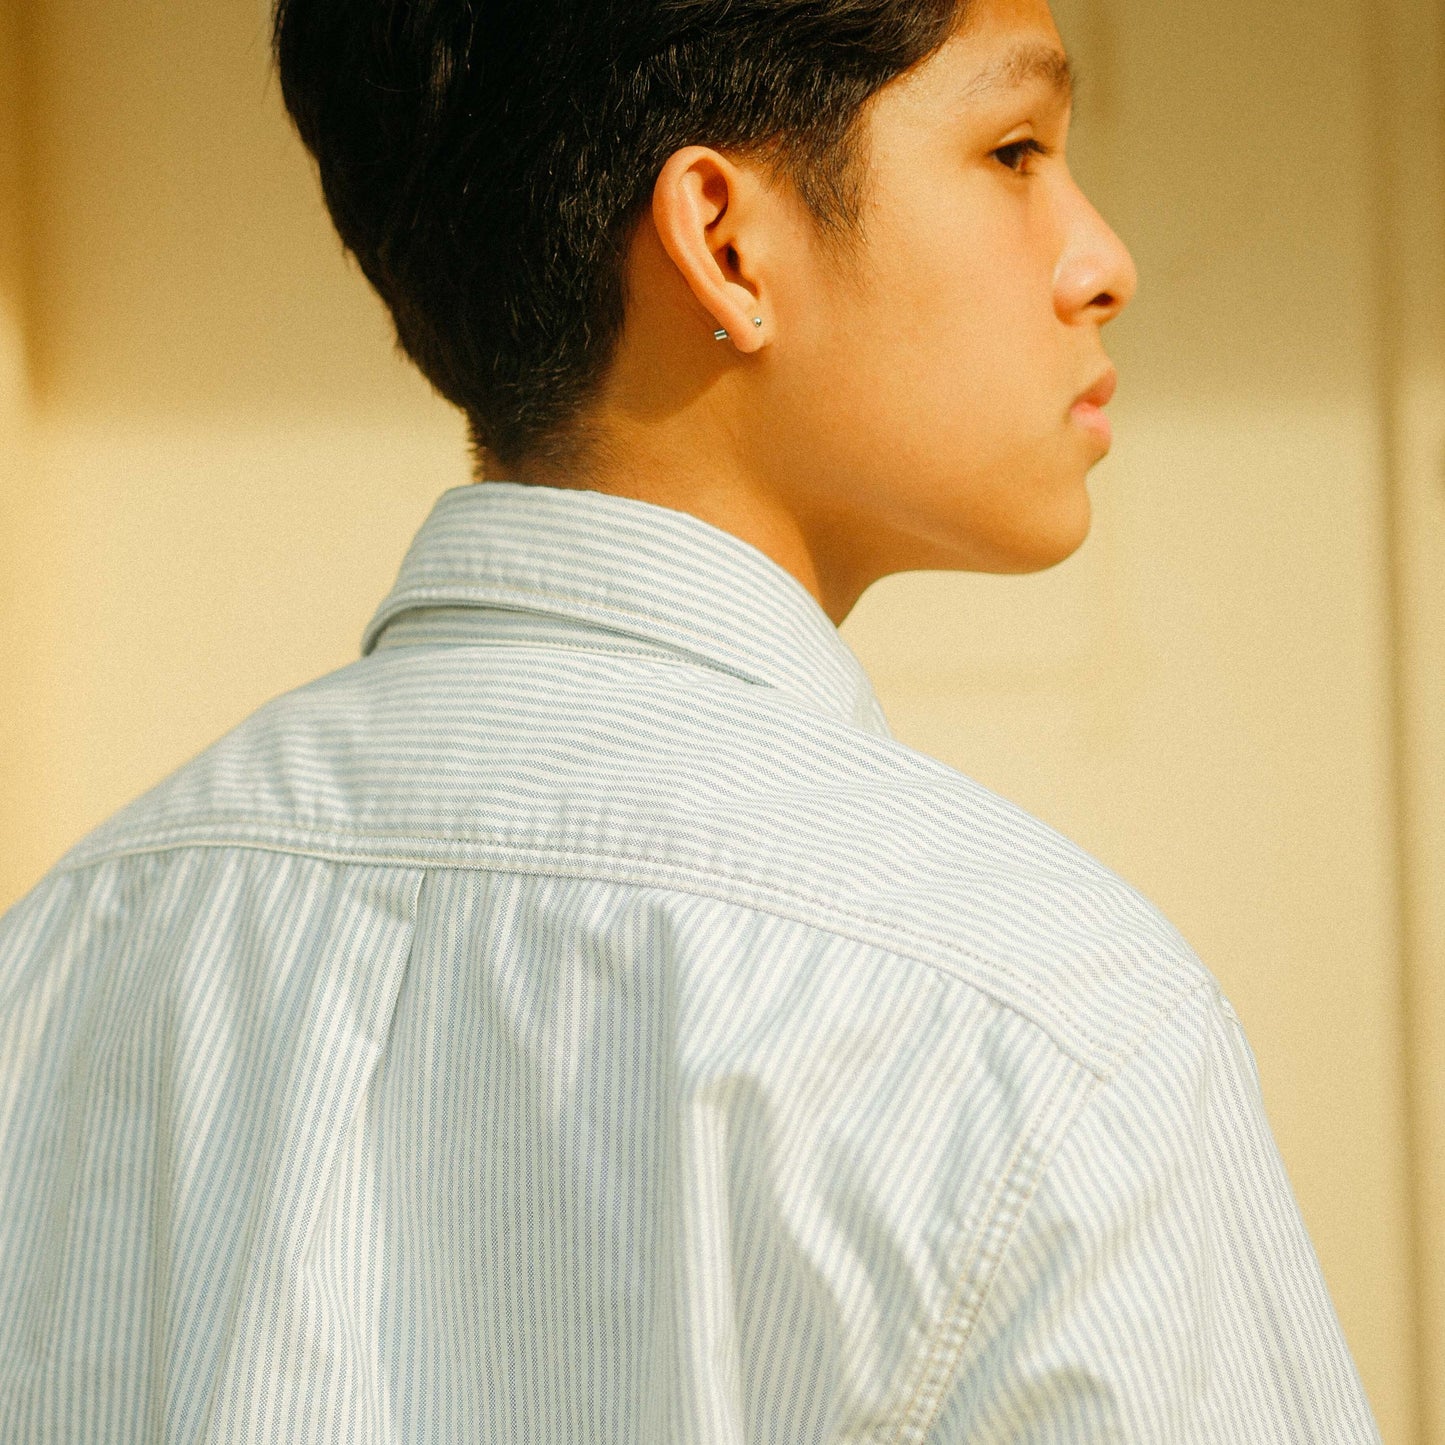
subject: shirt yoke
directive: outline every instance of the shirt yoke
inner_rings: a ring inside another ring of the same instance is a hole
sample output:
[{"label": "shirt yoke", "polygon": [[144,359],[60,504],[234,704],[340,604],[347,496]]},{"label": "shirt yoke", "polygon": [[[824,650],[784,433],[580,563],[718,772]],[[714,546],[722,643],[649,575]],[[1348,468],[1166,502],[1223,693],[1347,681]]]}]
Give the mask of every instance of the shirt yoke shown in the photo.
[{"label": "shirt yoke", "polygon": [[1107,1080],[1161,1016],[1212,975],[1162,913],[1132,886],[1051,827],[952,767],[762,686],[684,661],[570,644],[485,644],[397,647],[371,655],[276,698],[81,840],[51,870],[67,872],[122,855],[198,846],[263,848],[356,864],[483,869],[592,878],[688,892],[785,917],[919,960],[1035,1023],[1067,1056]]}]

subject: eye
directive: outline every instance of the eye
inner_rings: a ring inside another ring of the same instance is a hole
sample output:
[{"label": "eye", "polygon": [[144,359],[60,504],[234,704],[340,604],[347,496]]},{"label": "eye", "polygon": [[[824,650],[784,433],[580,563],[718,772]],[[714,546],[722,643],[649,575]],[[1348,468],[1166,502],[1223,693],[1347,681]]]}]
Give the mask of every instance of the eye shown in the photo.
[{"label": "eye", "polygon": [[1000,158],[1007,169],[1017,175],[1031,175],[1032,171],[1025,168],[1029,160],[1035,156],[1046,157],[1052,154],[1052,150],[1031,137],[996,149],[992,154]]}]

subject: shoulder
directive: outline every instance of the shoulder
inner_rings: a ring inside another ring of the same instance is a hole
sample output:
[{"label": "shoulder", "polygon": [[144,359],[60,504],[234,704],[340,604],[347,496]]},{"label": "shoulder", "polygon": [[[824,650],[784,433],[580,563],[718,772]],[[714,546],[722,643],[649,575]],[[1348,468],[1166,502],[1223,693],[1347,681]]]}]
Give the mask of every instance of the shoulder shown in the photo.
[{"label": "shoulder", "polygon": [[1075,1059],[1102,1076],[1111,1073],[1156,1020],[1209,975],[1181,935],[1139,891],[1057,831],[966,775],[889,738],[873,735],[765,688],[689,664],[560,648],[399,648],[353,664],[277,698],[87,837],[56,866],[70,869],[120,851],[225,841],[414,866],[509,868],[671,887],[774,913],[920,960],[1033,1020]]}]

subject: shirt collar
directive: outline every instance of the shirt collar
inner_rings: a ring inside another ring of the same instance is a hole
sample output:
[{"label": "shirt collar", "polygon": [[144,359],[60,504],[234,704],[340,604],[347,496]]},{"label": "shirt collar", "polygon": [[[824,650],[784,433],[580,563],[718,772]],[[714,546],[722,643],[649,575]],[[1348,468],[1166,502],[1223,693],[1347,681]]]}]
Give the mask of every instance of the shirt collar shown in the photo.
[{"label": "shirt collar", "polygon": [[[460,485],[443,493],[411,543],[395,583],[362,634],[361,655],[404,641],[457,640],[459,615],[464,635],[485,639],[489,616],[524,614],[554,621],[565,631],[569,623],[663,650],[782,691],[796,700],[881,736],[892,736],[867,675],[817,601],[790,573],[749,543],[685,512],[614,494],[501,481]],[[429,630],[427,614],[442,617],[445,608],[446,624]],[[412,614],[383,642],[382,633],[406,614]]]}]

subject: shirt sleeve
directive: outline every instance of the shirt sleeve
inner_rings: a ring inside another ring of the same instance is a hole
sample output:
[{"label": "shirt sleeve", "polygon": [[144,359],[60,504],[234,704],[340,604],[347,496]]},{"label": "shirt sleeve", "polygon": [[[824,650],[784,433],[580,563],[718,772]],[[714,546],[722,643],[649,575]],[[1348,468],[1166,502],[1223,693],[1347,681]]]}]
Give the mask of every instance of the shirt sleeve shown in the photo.
[{"label": "shirt sleeve", "polygon": [[1380,1437],[1266,1119],[1254,1056],[1232,1009],[1211,980],[1188,996],[1080,1110],[1021,1218],[956,1370],[923,1437],[928,1445],[1054,1442],[1142,1445],[1378,1444]]}]

